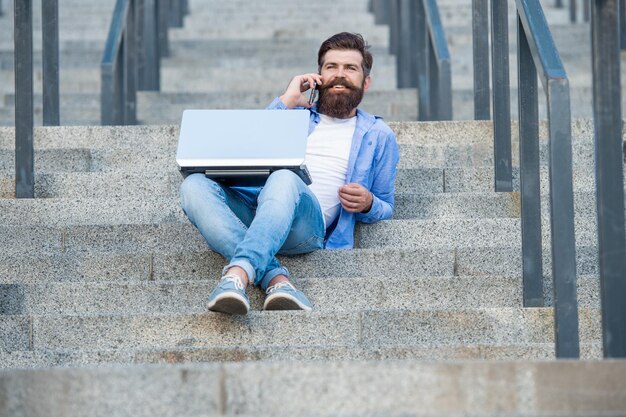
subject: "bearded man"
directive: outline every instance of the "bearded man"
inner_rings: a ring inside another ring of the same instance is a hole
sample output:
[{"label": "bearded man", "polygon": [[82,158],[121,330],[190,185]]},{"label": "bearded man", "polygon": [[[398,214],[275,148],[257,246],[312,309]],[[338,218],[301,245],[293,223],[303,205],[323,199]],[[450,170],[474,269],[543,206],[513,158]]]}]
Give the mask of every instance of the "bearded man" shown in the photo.
[{"label": "bearded man", "polygon": [[[305,108],[310,110],[310,123],[305,162],[312,178],[312,184],[308,186],[291,170],[277,170],[270,175],[263,187],[229,187],[215,182],[200,173],[188,176],[181,185],[181,205],[192,224],[196,226],[211,248],[225,257],[228,263],[223,269],[221,281],[208,298],[208,310],[230,314],[247,314],[251,306],[245,289],[252,284],[267,292],[263,310],[312,310],[311,301],[291,283],[289,272],[276,258],[277,254],[292,255],[306,253],[321,249],[351,249],[354,245],[355,222],[371,223],[391,217],[394,205],[394,184],[399,154],[394,133],[381,119],[357,108],[371,83],[370,73],[373,59],[368,46],[361,35],[343,32],[335,35],[323,42],[318,53],[318,72],[294,76],[284,93],[270,104],[269,109],[284,110]],[[302,94],[317,87],[320,95],[316,104],[310,103]]]}]

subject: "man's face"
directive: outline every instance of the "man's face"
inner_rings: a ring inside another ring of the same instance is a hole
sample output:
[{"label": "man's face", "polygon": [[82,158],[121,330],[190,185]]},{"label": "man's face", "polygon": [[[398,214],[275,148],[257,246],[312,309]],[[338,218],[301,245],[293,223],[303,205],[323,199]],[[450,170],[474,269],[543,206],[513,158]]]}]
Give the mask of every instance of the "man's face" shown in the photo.
[{"label": "man's face", "polygon": [[368,90],[371,80],[369,76],[364,76],[362,65],[363,58],[360,52],[356,50],[329,50],[324,56],[320,72],[323,82],[319,89],[319,96],[317,104],[319,113],[338,118],[346,118],[353,117],[356,113],[356,109],[362,99],[364,92]]}]

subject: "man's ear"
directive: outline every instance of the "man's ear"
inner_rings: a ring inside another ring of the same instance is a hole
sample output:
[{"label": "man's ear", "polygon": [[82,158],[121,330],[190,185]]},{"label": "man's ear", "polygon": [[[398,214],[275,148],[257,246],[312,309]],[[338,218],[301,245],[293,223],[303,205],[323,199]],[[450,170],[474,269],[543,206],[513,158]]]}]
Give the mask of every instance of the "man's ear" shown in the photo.
[{"label": "man's ear", "polygon": [[365,79],[363,88],[364,92],[368,90],[371,84],[371,76],[368,75]]}]

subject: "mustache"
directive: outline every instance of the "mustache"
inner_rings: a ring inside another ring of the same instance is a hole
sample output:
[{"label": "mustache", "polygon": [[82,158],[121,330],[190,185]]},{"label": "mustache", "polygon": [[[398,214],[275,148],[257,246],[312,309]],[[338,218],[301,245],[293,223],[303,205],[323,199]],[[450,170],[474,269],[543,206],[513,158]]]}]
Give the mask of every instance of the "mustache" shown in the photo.
[{"label": "mustache", "polygon": [[357,87],[356,86],[345,79],[341,78],[336,78],[329,83],[327,84],[321,84],[323,85],[318,88],[321,90],[325,90],[331,88],[335,86],[343,86],[349,89],[357,89]]}]

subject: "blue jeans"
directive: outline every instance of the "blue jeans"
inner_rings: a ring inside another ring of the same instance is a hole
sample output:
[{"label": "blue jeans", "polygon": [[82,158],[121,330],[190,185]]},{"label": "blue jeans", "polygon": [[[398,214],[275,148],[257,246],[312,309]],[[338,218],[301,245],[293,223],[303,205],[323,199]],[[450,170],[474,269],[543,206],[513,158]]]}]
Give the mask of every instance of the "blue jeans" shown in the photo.
[{"label": "blue jeans", "polygon": [[319,203],[307,185],[295,174],[289,170],[280,170],[272,173],[262,188],[245,188],[224,186],[208,178],[203,174],[192,174],[183,181],[180,191],[181,205],[188,218],[206,240],[210,248],[225,257],[229,262],[224,271],[233,266],[239,266],[245,270],[250,281],[264,289],[274,277],[280,274],[289,276],[288,270],[280,264],[275,254],[292,255],[306,253],[322,248],[325,230],[323,216]]}]

